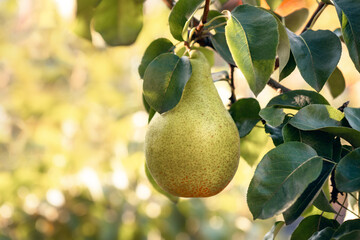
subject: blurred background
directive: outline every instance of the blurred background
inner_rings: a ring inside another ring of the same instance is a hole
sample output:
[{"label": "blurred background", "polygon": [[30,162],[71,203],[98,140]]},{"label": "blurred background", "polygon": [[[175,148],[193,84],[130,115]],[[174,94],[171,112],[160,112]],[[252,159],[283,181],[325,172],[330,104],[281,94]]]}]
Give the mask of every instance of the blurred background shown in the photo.
[{"label": "blurred background", "polygon": [[[144,26],[135,44],[127,47],[106,47],[100,36],[94,33],[92,43],[73,34],[76,0],[0,0],[0,239],[105,239],[147,239],[151,240],[170,239],[182,240],[195,239],[261,239],[277,219],[253,221],[246,203],[246,191],[254,170],[253,166],[274,144],[259,126],[242,143],[242,156],[237,174],[229,186],[219,195],[204,199],[182,199],[176,204],[154,190],[145,175],[143,146],[148,116],[142,104],[142,84],[137,71],[143,53],[150,42],[159,37],[171,38],[167,24],[169,11],[161,0],[146,0],[144,7]],[[347,87],[344,93],[333,101],[326,86],[322,93],[336,108],[349,99],[351,107],[359,107],[360,78],[348,56],[345,46],[339,66],[345,77]],[[333,30],[339,27],[335,10],[330,5],[314,27]],[[236,71],[237,98],[253,97],[241,73]],[[296,70],[283,82],[287,87],[309,89]],[[310,14],[316,6],[316,1],[297,1],[282,10],[284,15],[302,7],[310,8]],[[277,92],[267,87],[257,98],[263,107]],[[225,105],[230,94],[226,83],[216,83]],[[216,55],[214,71],[227,70],[227,65]],[[279,239],[287,239],[287,229],[283,229]]]}]

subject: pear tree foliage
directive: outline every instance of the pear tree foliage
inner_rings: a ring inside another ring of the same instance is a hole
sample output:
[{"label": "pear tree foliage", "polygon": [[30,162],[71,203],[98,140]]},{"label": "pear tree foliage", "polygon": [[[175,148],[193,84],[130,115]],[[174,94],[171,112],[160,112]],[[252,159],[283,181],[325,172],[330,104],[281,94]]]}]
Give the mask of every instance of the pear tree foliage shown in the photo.
[{"label": "pear tree foliage", "polygon": [[[238,129],[241,140],[241,156],[251,165],[257,165],[248,188],[247,202],[254,219],[268,219],[282,214],[284,221],[276,222],[264,239],[274,239],[283,225],[291,224],[300,217],[304,217],[290,239],[355,239],[359,237],[360,227],[359,214],[348,208],[345,201],[351,200],[359,209],[360,177],[360,107],[346,101],[342,106],[332,106],[330,101],[322,96],[320,92],[326,86],[334,99],[346,89],[345,79],[338,65],[342,51],[347,51],[352,61],[354,70],[360,72],[360,0],[328,0],[318,1],[318,7],[312,14],[306,9],[294,9],[293,13],[283,17],[275,12],[283,0],[267,1],[269,8],[260,7],[260,1],[239,1],[238,5],[228,4],[226,0],[181,0],[175,1],[163,0],[171,10],[168,19],[169,31],[175,40],[162,38],[156,39],[148,46],[139,65],[139,74],[143,82],[143,102],[151,120],[155,113],[163,114],[175,107],[180,100],[186,83],[191,78],[192,70],[189,60],[189,51],[196,48],[206,56],[210,64],[214,63],[215,52],[229,65],[229,72],[213,73],[214,81],[224,80],[228,82],[232,93],[229,103],[229,111]],[[109,46],[129,45],[134,43],[142,27],[143,0],[95,0],[91,1],[77,0],[78,5],[77,16],[78,22],[77,33],[86,38],[91,38],[90,31],[97,31]],[[321,14],[331,8],[335,9],[339,23],[335,32],[328,29],[313,30],[313,25]],[[251,98],[236,99],[233,69],[238,68],[243,74],[253,94]],[[288,77],[297,68],[310,90],[300,89],[289,90],[280,81]],[[256,98],[268,85],[281,93],[269,101],[262,110]],[[263,125],[261,138],[271,137],[274,147],[257,162],[258,148],[265,144],[255,135]],[[332,207],[336,203],[359,218],[338,223],[340,212]],[[153,178],[151,183],[161,190]],[[167,196],[175,202],[179,199]],[[346,200],[340,202],[340,196]]]}]

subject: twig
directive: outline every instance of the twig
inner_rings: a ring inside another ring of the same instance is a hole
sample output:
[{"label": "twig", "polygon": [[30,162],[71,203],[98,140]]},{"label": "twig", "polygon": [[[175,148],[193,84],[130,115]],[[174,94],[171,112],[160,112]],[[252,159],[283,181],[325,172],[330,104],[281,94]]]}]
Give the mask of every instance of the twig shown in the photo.
[{"label": "twig", "polygon": [[206,23],[209,11],[211,1],[210,0],[206,0],[205,3],[204,10],[202,18],[200,22],[196,28],[197,31],[200,32],[201,32],[203,28],[205,23]]},{"label": "twig", "polygon": [[231,105],[236,102],[235,88],[234,79],[234,71],[235,67],[236,66],[229,64],[230,68],[230,72],[229,76],[230,82],[231,91],[231,95],[229,99],[230,101],[230,105]]},{"label": "twig", "polygon": [[334,203],[336,203],[340,205],[340,208],[338,212],[337,213],[336,218],[335,216],[334,220],[338,220],[337,219],[339,216],[342,209],[345,208],[346,209],[344,205],[347,199],[347,195],[348,196],[346,193],[344,200],[342,205],[337,199]]},{"label": "twig", "polygon": [[343,112],[345,108],[349,105],[349,101],[347,101],[341,105],[338,109],[339,111]]},{"label": "twig", "polygon": [[284,86],[278,82],[271,78],[270,78],[268,82],[267,81],[267,85],[268,85],[275,90],[281,92],[279,93],[283,93],[291,91],[292,90]]},{"label": "twig", "polygon": [[323,2],[319,2],[317,9],[316,9],[311,17],[305,26],[301,33],[305,32],[307,30],[313,26],[313,25],[319,17],[325,8],[326,8],[327,4]]},{"label": "twig", "polygon": [[360,218],[360,216],[350,209],[348,208],[344,205],[345,201],[344,202],[342,205],[339,201],[335,202],[338,204],[343,208],[353,214],[357,217]]}]

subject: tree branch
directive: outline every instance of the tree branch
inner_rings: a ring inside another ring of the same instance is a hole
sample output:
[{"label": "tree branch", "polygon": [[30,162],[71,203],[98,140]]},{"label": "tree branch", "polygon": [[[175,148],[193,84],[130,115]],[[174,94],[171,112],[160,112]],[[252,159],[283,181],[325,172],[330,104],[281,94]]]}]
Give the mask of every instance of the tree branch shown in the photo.
[{"label": "tree branch", "polygon": [[305,26],[301,33],[305,32],[307,30],[313,26],[313,25],[319,17],[325,8],[326,8],[327,4],[323,2],[319,2],[317,9],[316,9],[311,17]]},{"label": "tree branch", "polygon": [[199,32],[201,32],[207,20],[209,10],[211,1],[210,0],[206,0],[205,3],[203,15],[201,20],[196,29]]},{"label": "tree branch", "polygon": [[268,82],[267,83],[268,87],[269,86],[280,93],[280,94],[291,91],[292,90],[284,86],[278,82],[271,78],[270,78]]},{"label": "tree branch", "polygon": [[230,72],[229,76],[230,82],[231,91],[231,95],[229,99],[230,101],[230,105],[231,105],[236,102],[235,88],[234,79],[234,74],[235,66],[230,64],[229,63],[230,68]]}]

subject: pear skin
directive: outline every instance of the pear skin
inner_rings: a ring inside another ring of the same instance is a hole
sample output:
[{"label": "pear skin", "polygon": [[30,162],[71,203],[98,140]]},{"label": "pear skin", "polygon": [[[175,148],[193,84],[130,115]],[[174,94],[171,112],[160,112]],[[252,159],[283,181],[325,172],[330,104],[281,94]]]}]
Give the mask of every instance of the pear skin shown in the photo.
[{"label": "pear skin", "polygon": [[182,97],[178,104],[171,110],[162,114],[156,114],[149,124],[145,139],[145,151],[146,163],[151,174],[160,187],[173,195],[181,197],[210,197],[222,191],[232,179],[237,169],[240,156],[240,140],[237,128],[233,120],[223,104],[213,83],[210,67],[204,55],[199,51],[194,50],[189,53],[192,67],[192,74],[184,89]]}]

